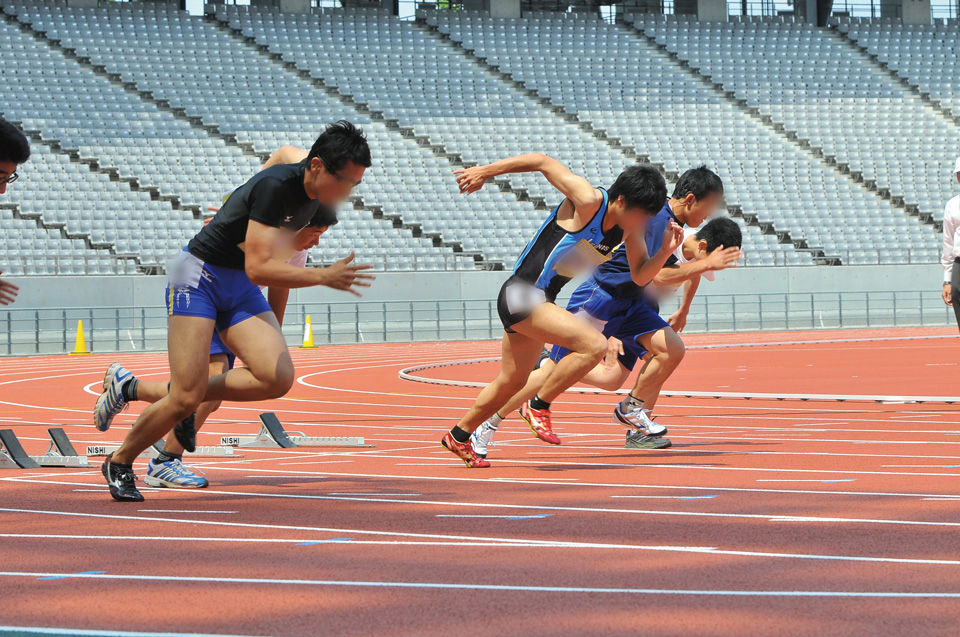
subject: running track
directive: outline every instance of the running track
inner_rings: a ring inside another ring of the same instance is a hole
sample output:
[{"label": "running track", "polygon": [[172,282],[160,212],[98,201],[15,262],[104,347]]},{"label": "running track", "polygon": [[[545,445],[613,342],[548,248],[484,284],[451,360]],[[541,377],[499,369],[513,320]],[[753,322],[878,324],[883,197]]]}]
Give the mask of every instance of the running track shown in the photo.
[{"label": "running track", "polygon": [[[363,449],[245,450],[243,457],[192,460],[213,483],[203,491],[145,490],[145,504],[120,504],[110,500],[98,468],[0,471],[0,625],[99,630],[260,635],[443,635],[486,632],[525,635],[956,635],[960,606],[960,419],[956,405],[681,398],[663,399],[659,410],[675,446],[665,451],[625,451],[621,429],[609,423],[612,397],[570,393],[555,405],[555,425],[565,444],[551,448],[534,439],[516,416],[502,425],[488,470],[469,470],[437,444],[444,430],[454,424],[477,390],[399,380],[400,368],[498,355],[496,342],[335,347],[293,353],[299,381],[285,399],[249,406],[229,404],[214,416],[198,442],[214,445],[222,434],[255,434],[257,413],[274,410],[287,427],[313,435],[360,435],[376,447]],[[693,336],[687,358],[666,389],[757,393],[958,396],[958,342],[945,330]],[[14,428],[29,453],[43,453],[46,427],[64,426],[77,448],[121,440],[139,409],[122,414],[106,435],[89,425],[94,389],[114,356],[7,359],[0,373],[0,425]],[[489,381],[494,363],[432,368],[424,376],[464,381]],[[164,376],[164,354],[118,356],[141,377]]]}]

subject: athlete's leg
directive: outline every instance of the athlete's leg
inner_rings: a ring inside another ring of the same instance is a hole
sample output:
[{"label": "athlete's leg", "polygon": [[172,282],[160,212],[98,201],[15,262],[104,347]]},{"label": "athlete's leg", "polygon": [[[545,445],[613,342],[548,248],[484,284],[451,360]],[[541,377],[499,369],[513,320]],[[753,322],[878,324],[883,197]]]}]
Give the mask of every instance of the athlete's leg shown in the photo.
[{"label": "athlete's leg", "polygon": [[590,371],[580,382],[608,391],[616,391],[622,388],[628,377],[632,371],[619,362],[615,367],[608,367],[603,361]]},{"label": "athlete's leg", "polygon": [[524,387],[530,370],[535,364],[543,348],[544,341],[517,332],[515,333],[505,332],[502,343],[502,352],[501,369],[498,377],[481,391],[475,402],[456,426],[469,434],[475,430]]},{"label": "athlete's leg", "polygon": [[513,326],[514,330],[540,342],[551,342],[571,351],[556,366],[544,383],[537,395],[543,402],[550,403],[571,386],[582,378],[602,360],[607,350],[606,340],[600,332],[590,324],[553,304],[548,303],[536,307],[528,318]]},{"label": "athlete's leg", "polygon": [[167,434],[176,424],[193,413],[201,402],[206,391],[210,342],[214,329],[214,320],[198,316],[172,315],[169,320],[168,337],[168,352],[171,374],[169,394],[147,407],[140,415],[121,446],[113,455],[113,462],[131,465],[140,453]]},{"label": "athlete's leg", "polygon": [[294,369],[287,346],[275,316],[270,310],[241,321],[219,332],[221,338],[230,350],[245,363],[245,367],[232,369],[223,374],[210,378],[204,400],[226,400],[246,402],[263,400],[280,397],[290,390],[294,380]]},{"label": "athlete's leg", "polygon": [[514,411],[518,410],[523,404],[535,396],[541,388],[543,384],[555,367],[555,363],[552,360],[546,359],[541,367],[531,372],[524,387],[505,403],[497,412],[500,416],[505,417]]},{"label": "athlete's leg", "polygon": [[681,362],[685,354],[685,347],[679,335],[670,327],[666,327],[649,334],[644,334],[637,337],[637,342],[650,352],[651,356],[639,375],[631,393],[635,398],[642,400],[646,409],[652,409],[655,404],[661,388],[664,383]]},{"label": "athlete's leg", "polygon": [[[216,411],[220,407],[221,401],[205,401],[196,409],[195,424],[195,429],[198,430],[202,427],[209,415]],[[211,377],[225,373],[229,368],[228,356],[225,354],[216,354],[209,357],[209,370],[208,375]],[[164,451],[172,455],[180,455],[184,453],[184,449],[172,431],[168,434],[164,444]],[[166,383],[163,384],[164,394],[166,391]],[[138,399],[140,390],[141,384],[138,388]]]}]

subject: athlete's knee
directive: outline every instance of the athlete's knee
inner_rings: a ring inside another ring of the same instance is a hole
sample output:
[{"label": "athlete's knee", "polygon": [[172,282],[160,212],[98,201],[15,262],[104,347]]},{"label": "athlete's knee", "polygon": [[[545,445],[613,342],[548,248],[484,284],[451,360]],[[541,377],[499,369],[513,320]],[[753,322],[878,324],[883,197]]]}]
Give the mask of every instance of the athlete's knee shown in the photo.
[{"label": "athlete's knee", "polygon": [[295,373],[293,365],[291,361],[286,361],[277,365],[275,371],[267,382],[269,391],[272,398],[280,397],[286,394],[292,387],[295,380]]},{"label": "athlete's knee", "polygon": [[202,393],[195,390],[181,390],[171,389],[167,398],[172,417],[179,422],[197,411],[201,403],[203,397]]},{"label": "athlete's knee", "polygon": [[682,339],[673,330],[669,329],[664,332],[664,343],[655,354],[664,362],[669,362],[676,365],[684,358],[686,349]]},{"label": "athlete's knee", "polygon": [[588,354],[598,362],[604,358],[608,350],[608,344],[606,338],[599,332],[594,332],[594,334],[586,341],[583,353]]},{"label": "athlete's knee", "polygon": [[621,389],[622,383],[619,378],[617,379],[604,379],[596,383],[596,387],[599,389],[612,392]]}]

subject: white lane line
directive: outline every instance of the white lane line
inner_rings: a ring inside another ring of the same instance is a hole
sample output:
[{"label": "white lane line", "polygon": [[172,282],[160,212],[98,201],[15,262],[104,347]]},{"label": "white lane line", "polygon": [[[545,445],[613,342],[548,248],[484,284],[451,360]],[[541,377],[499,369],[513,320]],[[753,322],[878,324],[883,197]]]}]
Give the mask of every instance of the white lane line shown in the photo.
[{"label": "white lane line", "polygon": [[[692,517],[746,520],[767,520],[776,519],[782,521],[815,521],[826,524],[860,524],[960,528],[960,522],[870,518],[858,518],[815,516],[793,516],[772,514],[759,514],[632,509],[623,509],[596,507],[584,507],[465,502],[458,501],[408,500],[389,498],[376,498],[376,502],[423,505],[452,508],[498,509],[521,511],[551,511],[581,513],[599,513],[617,515]],[[205,494],[215,495],[240,496],[255,498],[349,501],[374,502],[365,498],[300,494],[282,494],[215,490],[205,489]],[[90,515],[82,513],[73,513],[11,508],[0,508],[0,511],[28,513],[71,515]],[[339,530],[345,533],[350,531]]]},{"label": "white lane line", "polygon": [[0,576],[26,578],[67,577],[73,579],[88,579],[151,582],[166,582],[170,581],[239,584],[251,584],[263,586],[289,585],[298,586],[434,589],[475,590],[544,593],[611,594],[640,594],[742,597],[907,598],[960,598],[959,592],[844,591],[752,590],[674,589],[607,588],[495,584],[484,584],[473,582],[459,583],[388,581],[315,580],[299,579],[206,577],[178,574],[136,575],[96,573],[69,573],[0,571]]},{"label": "white lane line", "polygon": [[139,512],[154,513],[186,513],[209,514],[236,514],[240,511],[210,510],[189,510],[167,509],[140,509]]}]

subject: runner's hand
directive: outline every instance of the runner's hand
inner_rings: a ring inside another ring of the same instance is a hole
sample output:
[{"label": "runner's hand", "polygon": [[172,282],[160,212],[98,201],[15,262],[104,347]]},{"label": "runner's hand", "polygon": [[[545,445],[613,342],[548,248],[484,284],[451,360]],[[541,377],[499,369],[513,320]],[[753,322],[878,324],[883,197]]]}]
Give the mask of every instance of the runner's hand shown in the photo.
[{"label": "runner's hand", "polygon": [[673,330],[678,334],[682,332],[686,325],[687,321],[688,313],[678,310],[668,318],[668,323]]},{"label": "runner's hand", "polygon": [[943,285],[942,298],[946,305],[951,306],[953,305],[952,298],[952,286],[949,282]]},{"label": "runner's hand", "polygon": [[470,167],[472,168],[460,169],[454,171],[460,192],[468,195],[481,189],[487,180],[487,176],[485,174],[482,166]]},{"label": "runner's hand", "polygon": [[675,222],[671,220],[664,231],[663,238],[662,249],[668,253],[673,253],[683,242],[683,229]]},{"label": "runner's hand", "polygon": [[617,356],[624,354],[624,351],[622,341],[614,337],[610,337],[608,340],[608,349],[604,361],[605,368],[610,369],[614,368],[618,362]]},{"label": "runner's hand", "polygon": [[19,287],[12,283],[6,280],[0,279],[0,305],[9,305],[13,303],[18,295]]},{"label": "runner's hand", "polygon": [[331,288],[350,292],[358,297],[362,296],[354,287],[370,287],[370,281],[375,280],[376,276],[361,271],[370,269],[374,266],[368,264],[354,265],[355,253],[351,252],[348,256],[323,269],[325,273],[323,284]]},{"label": "runner's hand", "polygon": [[735,247],[727,248],[721,245],[708,255],[706,259],[709,269],[714,271],[734,267],[738,267],[738,261],[743,257],[740,249]]}]

